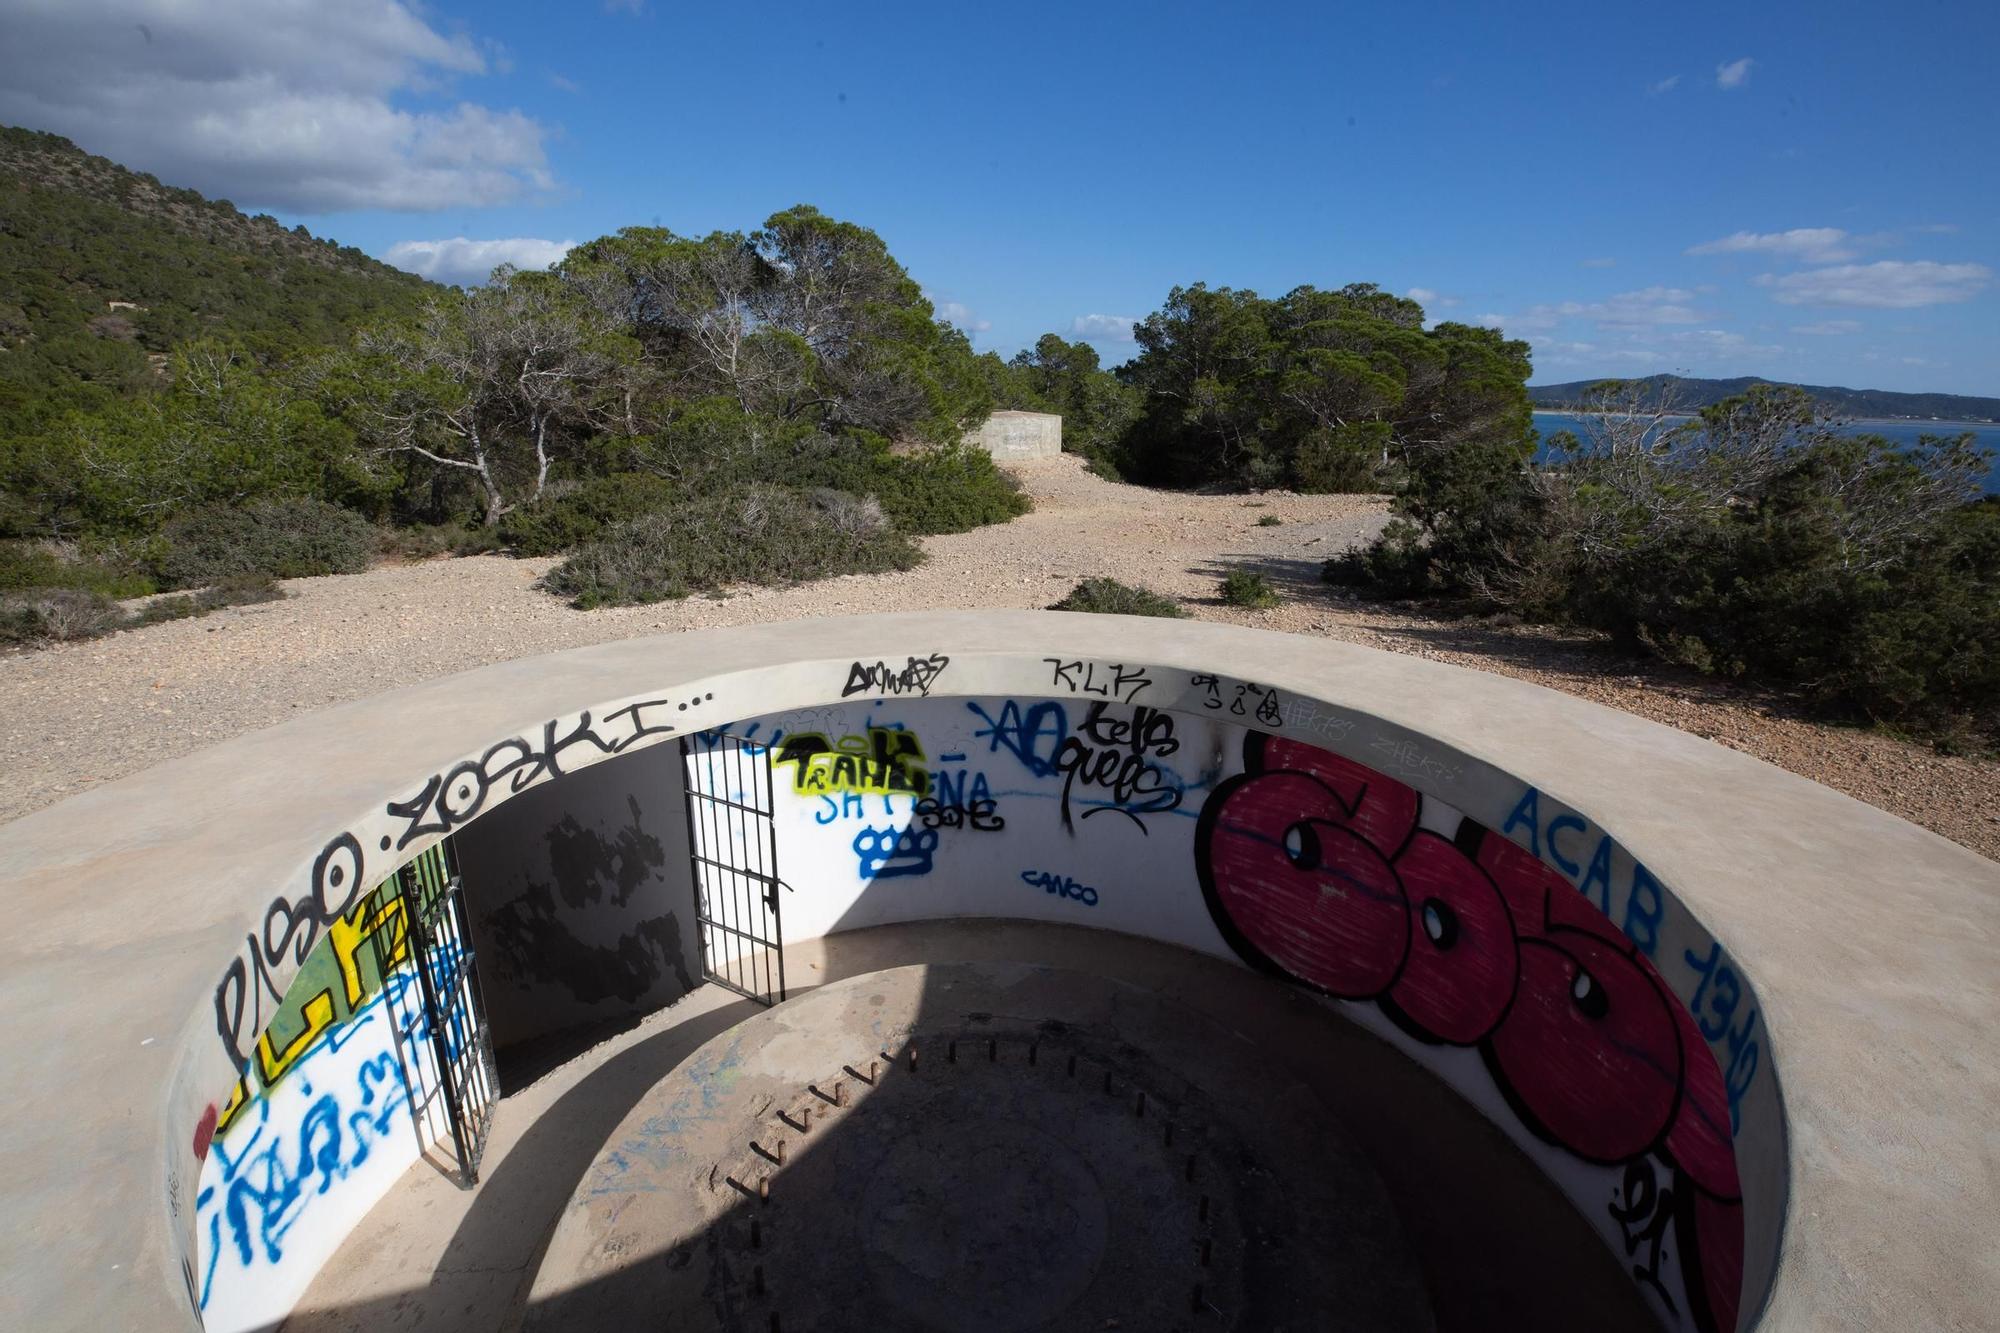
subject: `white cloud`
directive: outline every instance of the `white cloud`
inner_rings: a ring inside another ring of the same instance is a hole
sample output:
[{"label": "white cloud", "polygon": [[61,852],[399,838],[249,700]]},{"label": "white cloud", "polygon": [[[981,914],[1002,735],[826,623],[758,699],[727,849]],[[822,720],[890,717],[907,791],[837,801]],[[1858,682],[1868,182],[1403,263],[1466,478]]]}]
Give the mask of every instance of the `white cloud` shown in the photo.
[{"label": "white cloud", "polygon": [[383,255],[384,262],[435,281],[459,285],[483,284],[495,268],[504,263],[520,269],[546,269],[559,261],[576,243],[535,238],[474,239],[455,237],[446,239],[401,241],[391,246]]},{"label": "white cloud", "polygon": [[1969,300],[1985,287],[1993,272],[1979,263],[1941,263],[1930,261],[1879,261],[1871,264],[1834,266],[1781,275],[1763,274],[1756,283],[1772,289],[1776,301],[1790,305],[1806,304],[1880,308],[1910,308]]},{"label": "white cloud", "polygon": [[1678,73],[1651,84],[1648,88],[1649,95],[1659,96],[1672,90],[1679,84],[1681,77]]},{"label": "white cloud", "polygon": [[1436,290],[1414,285],[1404,293],[1405,297],[1427,307],[1446,309],[1456,307],[1462,303],[1459,298],[1446,295]]},{"label": "white cloud", "polygon": [[1794,333],[1817,336],[1842,336],[1857,332],[1863,327],[1859,320],[1836,319],[1807,324],[1790,326],[1790,331]]},{"label": "white cloud", "polygon": [[1747,83],[1754,61],[1747,56],[1736,60],[1718,65],[1716,69],[1716,82],[1718,87],[1727,90],[1739,88]]},{"label": "white cloud", "polygon": [[1132,327],[1138,321],[1128,316],[1097,314],[1087,314],[1074,317],[1071,327],[1071,337],[1126,342],[1134,341]]},{"label": "white cloud", "polygon": [[933,301],[936,315],[963,331],[970,332],[987,332],[993,327],[990,320],[978,319],[970,308],[962,303],[953,301],[939,302],[930,297]]},{"label": "white cloud", "polygon": [[313,214],[360,208],[422,210],[495,204],[548,188],[544,125],[522,112],[442,97],[453,81],[506,67],[505,54],[464,34],[440,32],[402,0],[205,0],[0,0],[0,122],[51,129],[123,164],[249,207]]},{"label": "white cloud", "polygon": [[[1745,230],[1708,242],[1689,247],[1685,253],[1694,256],[1745,253],[1769,254],[1798,259],[1810,263],[1833,263],[1855,257],[1854,238],[1840,228],[1819,227],[1794,229],[1771,233],[1756,233]],[[1878,243],[1885,238],[1874,237]]]},{"label": "white cloud", "polygon": [[1488,327],[1501,328],[1516,336],[1550,332],[1567,320],[1591,320],[1604,329],[1625,330],[1698,323],[1706,317],[1692,306],[1696,293],[1686,289],[1655,286],[1588,302],[1541,303],[1514,314],[1486,314],[1478,322]]},{"label": "white cloud", "polygon": [[546,76],[550,85],[560,91],[572,94],[579,94],[582,90],[581,85],[575,81],[559,73],[551,72]]}]

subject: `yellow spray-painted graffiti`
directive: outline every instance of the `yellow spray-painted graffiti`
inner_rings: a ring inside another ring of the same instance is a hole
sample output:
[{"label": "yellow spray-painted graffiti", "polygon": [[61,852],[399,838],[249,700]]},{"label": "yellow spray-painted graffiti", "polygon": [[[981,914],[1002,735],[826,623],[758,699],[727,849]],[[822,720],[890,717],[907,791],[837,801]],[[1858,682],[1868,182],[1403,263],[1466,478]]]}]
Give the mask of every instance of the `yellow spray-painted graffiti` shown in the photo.
[{"label": "yellow spray-painted graffiti", "polygon": [[240,1076],[217,1114],[216,1132],[225,1132],[254,1097],[276,1086],[325,1033],[350,1019],[381,987],[384,979],[405,962],[410,954],[407,911],[396,879],[383,882],[346,913],[330,922],[325,938],[311,951],[255,1046],[251,1070]]},{"label": "yellow spray-painted graffiti", "polygon": [[793,765],[793,789],[800,794],[853,793],[927,795],[931,785],[922,744],[915,733],[897,728],[870,726],[866,735],[845,735],[831,742],[820,733],[796,733],[783,738],[773,759],[776,765]]}]

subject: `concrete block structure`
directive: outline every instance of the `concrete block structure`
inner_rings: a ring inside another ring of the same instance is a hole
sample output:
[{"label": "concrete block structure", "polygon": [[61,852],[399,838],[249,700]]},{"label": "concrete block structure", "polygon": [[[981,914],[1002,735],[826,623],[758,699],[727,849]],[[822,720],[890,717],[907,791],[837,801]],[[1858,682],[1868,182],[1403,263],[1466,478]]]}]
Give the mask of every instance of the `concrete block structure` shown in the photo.
[{"label": "concrete block structure", "polygon": [[986,450],[999,462],[1020,462],[1055,457],[1062,452],[1062,417],[1057,414],[1012,410],[994,411],[979,429],[968,435],[968,442]]},{"label": "concrete block structure", "polygon": [[[1520,681],[1330,642],[1211,624],[1040,612],[960,612],[801,622],[628,641],[499,664],[309,715],[108,785],[0,828],[1,945],[0,1319],[15,1328],[804,1327],[1132,1327],[1332,1327],[1366,1281],[1371,1326],[1820,1330],[1985,1327],[2000,1298],[1989,1222],[2000,1210],[1990,1139],[2000,1092],[2000,876],[1991,862],[1886,813],[1702,739]],[[569,1035],[575,1055],[514,1079],[507,1058]]]}]

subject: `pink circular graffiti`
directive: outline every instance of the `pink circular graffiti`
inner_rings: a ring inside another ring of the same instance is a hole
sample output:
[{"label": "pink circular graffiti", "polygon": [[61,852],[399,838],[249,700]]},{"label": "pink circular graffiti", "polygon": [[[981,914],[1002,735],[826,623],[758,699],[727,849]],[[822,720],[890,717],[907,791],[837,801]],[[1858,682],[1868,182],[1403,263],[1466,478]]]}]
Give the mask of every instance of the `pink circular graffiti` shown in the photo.
[{"label": "pink circular graffiti", "polygon": [[1318,747],[1252,733],[1246,744],[1246,772],[1219,784],[1203,808],[1197,832],[1197,868],[1217,928],[1246,962],[1336,998],[1374,1002],[1405,1031],[1426,1042],[1478,1048],[1510,1106],[1534,1134],[1594,1163],[1623,1164],[1656,1153],[1679,1174],[1675,1215],[1686,1285],[1699,1327],[1733,1330],[1741,1275],[1742,1216],[1727,1097],[1720,1068],[1691,1015],[1645,955],[1568,880],[1507,839],[1467,822],[1456,839],[1420,827],[1421,796],[1407,785]]}]

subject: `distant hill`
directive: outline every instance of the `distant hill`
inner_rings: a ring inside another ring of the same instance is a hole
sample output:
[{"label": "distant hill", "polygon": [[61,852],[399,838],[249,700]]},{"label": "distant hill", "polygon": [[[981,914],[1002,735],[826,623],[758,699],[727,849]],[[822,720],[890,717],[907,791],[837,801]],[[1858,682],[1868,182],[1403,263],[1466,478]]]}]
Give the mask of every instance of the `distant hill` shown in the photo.
[{"label": "distant hill", "polygon": [[432,285],[348,248],[183,189],[86,153],[64,137],[0,126],[0,441],[66,409],[97,407],[113,396],[147,391],[158,382],[157,370],[171,346],[201,335],[225,335],[267,359],[281,359],[297,348],[332,343],[369,316],[417,308]]},{"label": "distant hill", "polygon": [[[1896,419],[1983,422],[2000,421],[2000,399],[1936,393],[1906,393],[1827,386],[1798,385],[1829,411],[1851,419]],[[1637,380],[1655,394],[1671,390],[1675,402],[1690,409],[1706,406],[1744,392],[1756,385],[1776,383],[1756,377],[1728,379],[1699,379],[1660,374]],[[1551,385],[1530,386],[1529,393],[1534,407],[1546,409],[1570,408],[1587,399],[1592,388],[1603,380],[1587,380]]]}]

